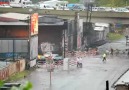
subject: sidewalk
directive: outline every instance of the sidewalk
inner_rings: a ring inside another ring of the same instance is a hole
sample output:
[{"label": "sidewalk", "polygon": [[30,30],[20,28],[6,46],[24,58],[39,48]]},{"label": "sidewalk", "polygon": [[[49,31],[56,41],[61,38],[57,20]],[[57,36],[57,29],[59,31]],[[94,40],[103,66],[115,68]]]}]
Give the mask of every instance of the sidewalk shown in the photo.
[{"label": "sidewalk", "polygon": [[[128,58],[126,52],[127,53],[126,48],[127,49],[129,49],[129,46],[126,46],[126,40],[127,39],[123,38],[119,40],[114,42],[107,43],[103,45],[98,47],[98,50],[102,53],[106,51],[106,50],[110,50],[110,48],[113,48],[114,50],[119,49],[121,51],[125,51],[126,53],[124,54],[122,55],[121,53],[120,56],[112,56],[114,57],[124,59],[123,57],[124,57],[127,59]],[[114,87],[118,85],[124,85],[128,83],[129,85],[129,66],[128,69],[124,71],[122,71],[124,72],[120,74],[120,72],[116,79],[114,83],[112,83],[112,87]],[[126,89],[121,89],[124,90]],[[121,55],[122,57],[120,57]]]}]

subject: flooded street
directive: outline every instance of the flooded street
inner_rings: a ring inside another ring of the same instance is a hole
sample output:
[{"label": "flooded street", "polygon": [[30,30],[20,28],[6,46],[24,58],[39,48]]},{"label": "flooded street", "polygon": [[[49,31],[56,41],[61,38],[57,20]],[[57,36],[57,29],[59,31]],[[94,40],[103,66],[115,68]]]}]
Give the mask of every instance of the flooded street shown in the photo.
[{"label": "flooded street", "polygon": [[33,72],[26,78],[20,81],[19,82],[23,83],[27,81],[28,81],[32,82],[33,86],[33,90],[105,90],[106,86],[106,80],[110,80],[109,81],[110,86],[114,83],[121,74],[128,69],[129,60],[125,58],[126,59],[123,59],[115,57],[114,58],[108,57],[107,62],[105,63],[102,62],[102,58],[100,56],[96,57],[87,57],[83,58],[83,68],[76,68],[76,66],[70,66],[70,67],[69,71],[64,71],[62,66],[56,67],[55,68],[54,72],[51,73],[52,76],[51,83],[52,84],[50,88],[50,73],[48,72],[47,71],[45,66],[41,66],[41,67],[37,69]]}]

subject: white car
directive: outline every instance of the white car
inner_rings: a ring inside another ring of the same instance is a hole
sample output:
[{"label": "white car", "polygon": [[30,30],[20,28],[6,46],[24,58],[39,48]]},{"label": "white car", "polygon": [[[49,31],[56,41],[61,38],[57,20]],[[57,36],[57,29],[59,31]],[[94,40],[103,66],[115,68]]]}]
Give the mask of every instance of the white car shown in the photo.
[{"label": "white car", "polygon": [[56,10],[69,10],[69,8],[65,6],[58,6]]},{"label": "white car", "polygon": [[71,7],[68,8],[71,10],[83,11],[86,10],[86,7],[82,4],[76,4]]},{"label": "white car", "polygon": [[114,11],[117,12],[129,12],[129,10],[125,8],[115,8]]},{"label": "white car", "polygon": [[52,6],[48,4],[39,4],[39,9],[49,9],[53,10],[56,9]]},{"label": "white car", "polygon": [[25,4],[23,8],[34,8],[37,9],[35,8],[39,9],[40,8],[38,4],[26,4],[26,6]]}]

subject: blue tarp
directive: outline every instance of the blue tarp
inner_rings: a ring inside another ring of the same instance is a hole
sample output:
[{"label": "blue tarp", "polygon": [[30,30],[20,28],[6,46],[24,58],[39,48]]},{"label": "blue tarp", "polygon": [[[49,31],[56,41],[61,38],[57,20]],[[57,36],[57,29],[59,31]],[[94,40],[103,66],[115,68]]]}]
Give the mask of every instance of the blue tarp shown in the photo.
[{"label": "blue tarp", "polygon": [[67,7],[70,8],[74,6],[76,4],[67,4]]},{"label": "blue tarp", "polygon": [[0,58],[5,58],[3,59],[9,58],[13,58],[13,53],[14,55],[14,57],[22,56],[26,56],[26,53],[18,53],[14,52],[16,53],[10,52],[6,52],[8,53],[0,53]]}]

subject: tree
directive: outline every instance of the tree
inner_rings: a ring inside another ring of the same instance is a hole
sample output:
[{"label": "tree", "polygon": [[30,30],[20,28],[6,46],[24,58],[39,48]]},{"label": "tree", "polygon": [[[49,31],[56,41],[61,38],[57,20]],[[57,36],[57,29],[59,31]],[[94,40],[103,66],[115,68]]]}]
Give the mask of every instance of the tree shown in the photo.
[{"label": "tree", "polygon": [[31,82],[27,82],[23,85],[20,85],[20,87],[12,87],[11,90],[32,90],[32,83]]},{"label": "tree", "polygon": [[96,6],[106,6],[115,7],[119,7],[128,6],[129,0],[97,0],[94,2],[98,5]]},{"label": "tree", "polygon": [[[32,83],[31,82],[27,82],[23,85],[20,85],[20,87],[11,87],[11,90],[32,90]],[[4,82],[0,80],[0,87],[3,87],[4,86]]]}]

